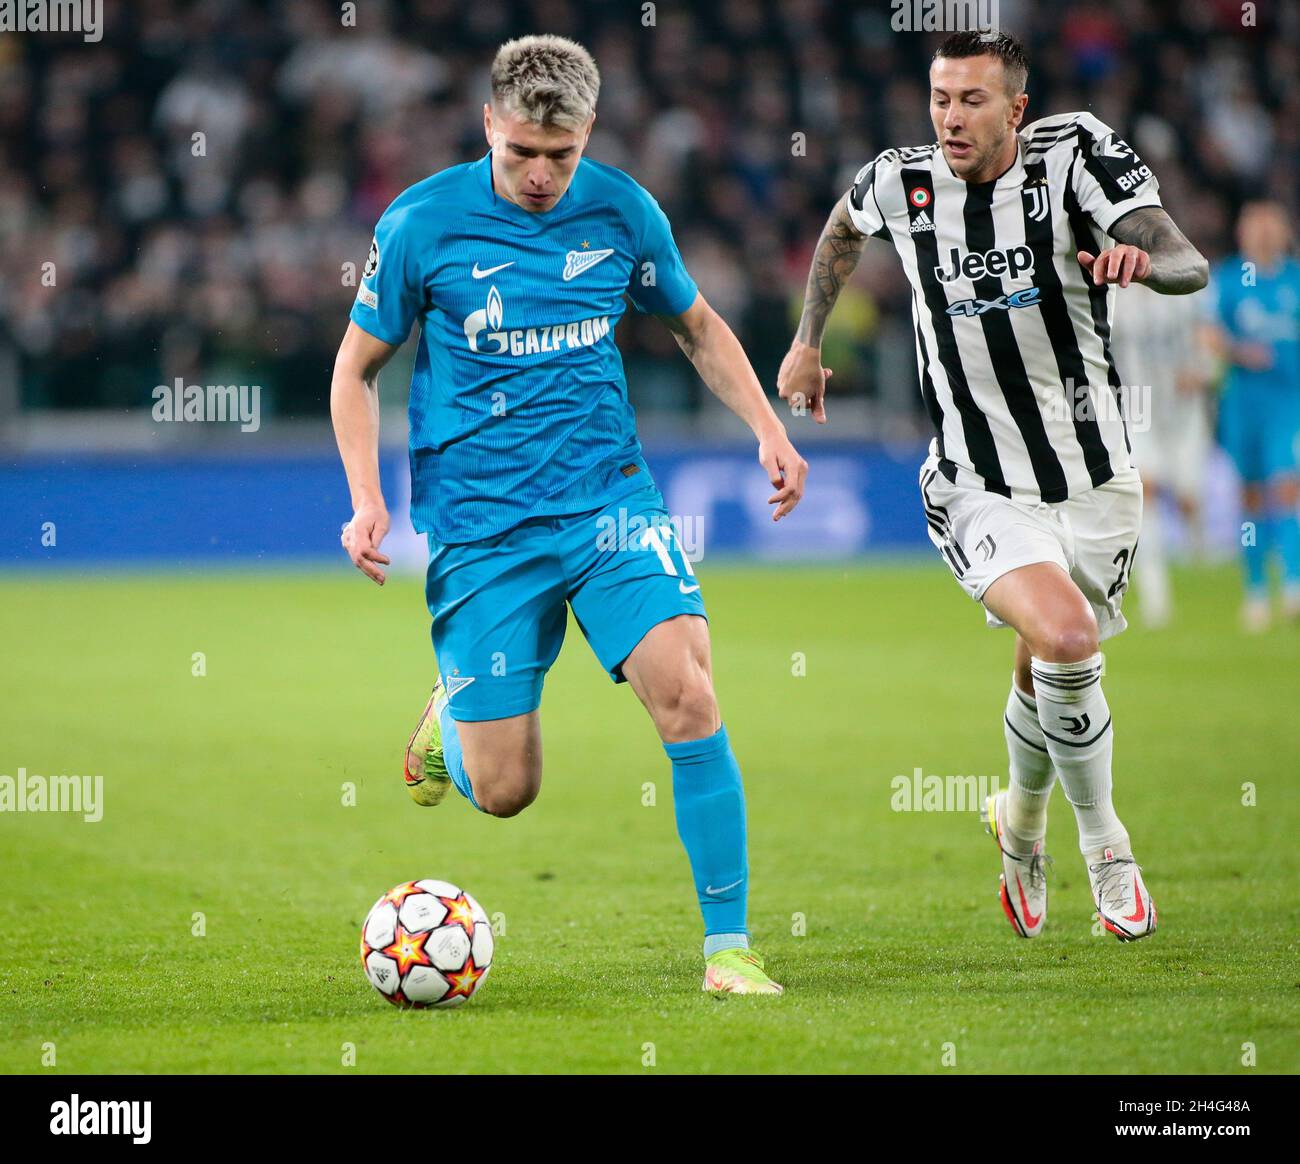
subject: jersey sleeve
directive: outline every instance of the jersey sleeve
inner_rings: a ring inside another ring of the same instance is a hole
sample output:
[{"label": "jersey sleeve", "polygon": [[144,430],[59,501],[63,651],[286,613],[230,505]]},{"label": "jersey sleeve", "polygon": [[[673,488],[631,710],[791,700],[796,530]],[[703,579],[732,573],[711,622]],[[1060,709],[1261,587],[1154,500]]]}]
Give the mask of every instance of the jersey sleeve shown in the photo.
[{"label": "jersey sleeve", "polygon": [[1158,181],[1151,170],[1128,144],[1106,125],[1091,114],[1083,113],[1078,116],[1078,153],[1072,166],[1072,181],[1079,206],[1106,233],[1124,215],[1136,209],[1161,206]]},{"label": "jersey sleeve", "polygon": [[413,259],[412,228],[406,209],[395,211],[390,207],[378,222],[350,317],[359,327],[386,343],[400,345],[406,340],[415,321],[424,308],[424,292],[417,263]]},{"label": "jersey sleeve", "polygon": [[882,154],[858,171],[847,194],[847,201],[850,218],[855,228],[864,235],[880,237],[888,235],[875,187],[877,168],[882,165]]},{"label": "jersey sleeve", "polygon": [[674,239],[668,219],[654,198],[647,192],[638,188],[640,196],[632,223],[635,231],[639,226],[640,237],[637,262],[628,285],[628,295],[636,308],[644,313],[674,316],[684,313],[693,303],[698,293],[697,285],[688,273]]}]

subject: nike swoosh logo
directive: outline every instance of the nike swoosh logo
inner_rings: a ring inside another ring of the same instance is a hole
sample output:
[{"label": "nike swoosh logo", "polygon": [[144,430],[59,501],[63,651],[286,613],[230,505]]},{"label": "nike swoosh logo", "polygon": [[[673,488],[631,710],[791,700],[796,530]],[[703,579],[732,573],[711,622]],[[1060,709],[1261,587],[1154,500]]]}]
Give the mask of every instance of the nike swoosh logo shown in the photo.
[{"label": "nike swoosh logo", "polygon": [[1035,916],[1030,912],[1021,882],[1017,872],[1017,886],[1019,894],[1022,912],[1024,916],[1026,927],[1031,929],[1037,926],[1041,920],[1042,915]]},{"label": "nike swoosh logo", "polygon": [[679,582],[679,589],[682,594],[689,594],[699,590],[701,585],[697,583],[688,587],[686,582],[683,580]]},{"label": "nike swoosh logo", "polygon": [[1135,923],[1140,923],[1144,920],[1146,915],[1145,904],[1141,894],[1136,875],[1134,877],[1134,888],[1137,905],[1134,914],[1130,916],[1126,916],[1124,920]]},{"label": "nike swoosh logo", "polygon": [[472,278],[479,279],[489,276],[514,264],[515,261],[510,261],[481,271],[476,261],[472,271]]},{"label": "nike swoosh logo", "polygon": [[741,878],[725,886],[719,888],[715,888],[710,885],[706,886],[705,893],[708,895],[719,895],[741,884],[744,879]]}]

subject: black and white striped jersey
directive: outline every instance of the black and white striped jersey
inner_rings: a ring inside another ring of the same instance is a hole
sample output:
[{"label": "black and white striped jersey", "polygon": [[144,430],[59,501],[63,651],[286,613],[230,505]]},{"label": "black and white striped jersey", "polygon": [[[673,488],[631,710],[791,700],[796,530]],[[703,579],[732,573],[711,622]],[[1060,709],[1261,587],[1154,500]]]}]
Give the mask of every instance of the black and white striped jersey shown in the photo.
[{"label": "black and white striped jersey", "polygon": [[1128,145],[1092,114],[1079,112],[1044,118],[1019,131],[1016,162],[998,180],[971,184],[953,175],[937,144],[885,151],[859,172],[847,197],[852,221],[862,233],[893,242],[909,278],[923,400],[938,435],[932,447],[949,481],[1031,501],[1057,502],[1097,486],[1129,467],[1129,446],[1123,416],[1123,386],[1110,352],[1111,288],[1095,287],[1075,257],[1080,249],[1097,255],[1115,222],[1134,209],[1160,205],[1157,179]]}]

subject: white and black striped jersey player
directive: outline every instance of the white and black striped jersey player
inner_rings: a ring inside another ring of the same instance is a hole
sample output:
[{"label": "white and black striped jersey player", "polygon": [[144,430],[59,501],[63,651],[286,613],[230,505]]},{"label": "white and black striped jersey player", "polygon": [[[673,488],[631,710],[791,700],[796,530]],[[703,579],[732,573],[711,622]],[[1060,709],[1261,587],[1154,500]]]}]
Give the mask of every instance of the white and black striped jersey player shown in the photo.
[{"label": "white and black striped jersey player", "polygon": [[1205,285],[1208,265],[1162,209],[1156,177],[1123,139],[1089,112],[1064,113],[1024,125],[1028,68],[1022,45],[1012,36],[957,33],[943,41],[929,70],[934,144],[885,151],[862,169],[831,214],[814,254],[799,330],[779,375],[780,395],[824,424],[827,370],[821,364],[820,343],[827,316],[870,239],[894,246],[910,282],[921,393],[936,433],[920,476],[922,508],[931,538],[965,592],[984,604],[989,624],[1017,630],[1015,670],[1003,720],[1011,768],[1010,787],[987,804],[990,828],[1001,850],[1003,908],[1018,935],[1036,937],[1046,916],[1045,837],[1047,801],[1058,774],[1075,815],[1100,917],[1121,940],[1143,937],[1155,928],[1156,914],[1111,798],[1112,724],[1101,686],[1101,641],[1125,628],[1121,607],[1141,525],[1142,494],[1125,427],[1124,381],[1111,353],[1112,287],[1137,281],[1160,293],[1187,294]]}]

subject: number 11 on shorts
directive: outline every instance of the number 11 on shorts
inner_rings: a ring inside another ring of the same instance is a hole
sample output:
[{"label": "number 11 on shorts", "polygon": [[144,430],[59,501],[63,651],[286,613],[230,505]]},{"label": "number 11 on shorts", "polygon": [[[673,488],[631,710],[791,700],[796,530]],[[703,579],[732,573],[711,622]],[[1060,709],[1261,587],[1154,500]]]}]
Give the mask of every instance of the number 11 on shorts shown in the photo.
[{"label": "number 11 on shorts", "polygon": [[[699,583],[692,581],[695,577],[692,566],[671,523],[667,521],[661,525],[647,527],[640,536],[642,548],[651,548],[657,554],[666,574],[673,577],[680,577],[679,572],[670,554],[670,544],[675,541],[686,578],[680,578],[679,588],[683,594],[691,593],[699,589]],[[692,580],[689,584],[687,578]]]}]

